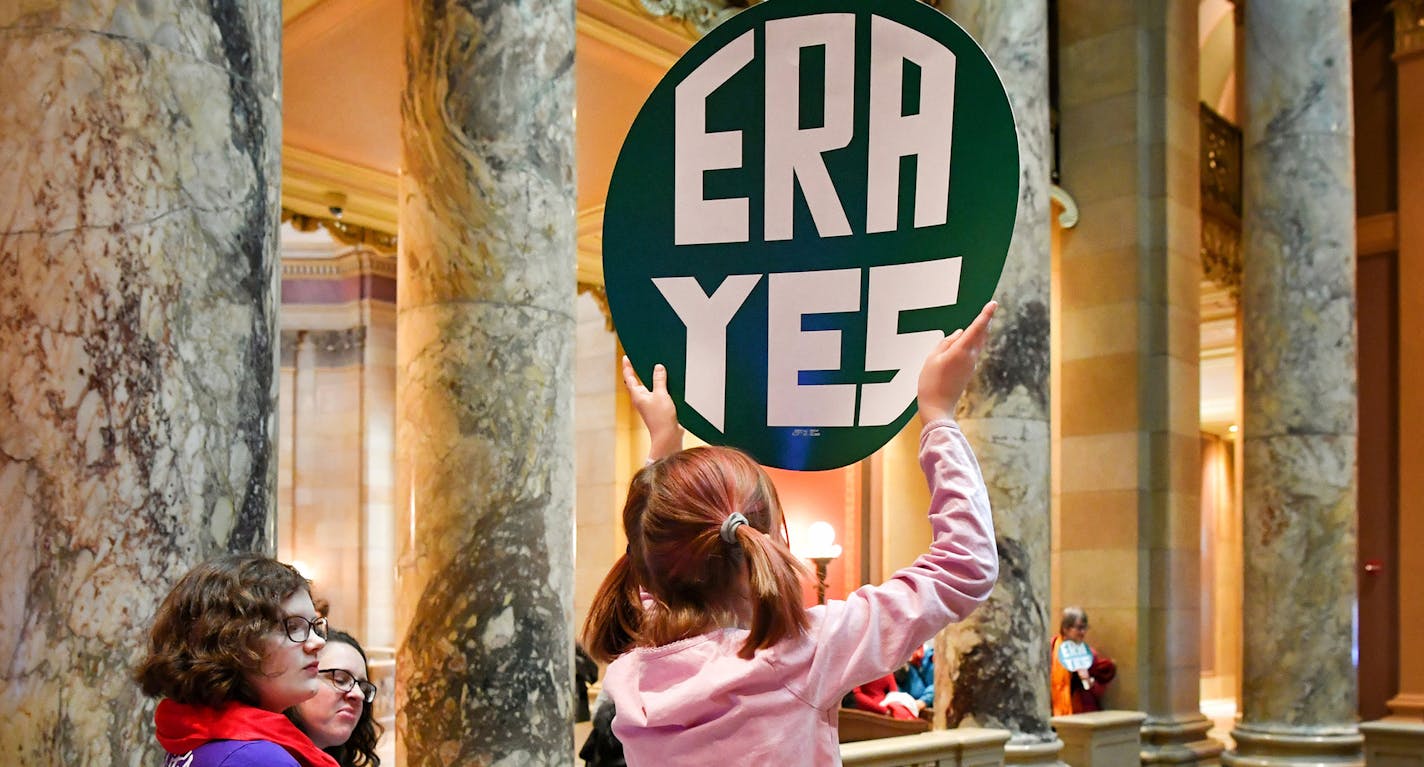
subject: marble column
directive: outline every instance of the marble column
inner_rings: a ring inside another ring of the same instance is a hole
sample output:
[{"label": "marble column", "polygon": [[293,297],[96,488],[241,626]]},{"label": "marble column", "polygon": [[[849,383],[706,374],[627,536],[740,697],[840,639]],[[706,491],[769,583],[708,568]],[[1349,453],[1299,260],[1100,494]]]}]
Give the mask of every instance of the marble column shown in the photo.
[{"label": "marble column", "polygon": [[1055,764],[1062,745],[1051,728],[1045,660],[1048,654],[1050,454],[1049,408],[1050,158],[1047,2],[1000,3],[981,0],[953,0],[940,6],[980,43],[1000,73],[1017,121],[1021,167],[1019,206],[1007,262],[995,296],[1000,303],[986,353],[957,415],[981,462],[993,505],[1001,564],[999,581],[989,600],[965,621],[945,629],[937,644],[936,706],[948,725],[1002,728],[1013,733],[1006,752],[1009,763]]},{"label": "marble column", "polygon": [[197,5],[181,0],[65,2],[37,0],[0,5],[0,293],[0,604],[0,753],[12,764],[152,764],[160,760],[152,735],[152,707],[130,678],[153,613],[173,582],[198,561],[224,550],[271,550],[275,484],[275,260],[279,182],[279,9],[261,0]]},{"label": "marble column", "polygon": [[1107,692],[1107,708],[1143,710],[1142,758],[1145,763],[1213,763],[1222,745],[1204,736],[1212,724],[1200,712],[1200,521],[1199,324],[1201,284],[1197,8],[1189,3],[1114,3],[1111,12],[1089,0],[1067,0],[1059,5],[1062,182],[1080,203],[1080,225],[1064,234],[1058,275],[1061,299],[1061,460],[1058,591],[1064,604],[1084,606],[1091,619],[1090,645],[1115,660],[1119,672]]},{"label": "marble column", "polygon": [[494,2],[410,3],[406,18],[407,80],[402,102],[404,148],[398,268],[397,363],[398,558],[397,759],[405,764],[567,765],[572,751],[572,559],[574,499],[573,348],[575,335],[574,2]]},{"label": "marble column", "polygon": [[1243,694],[1241,720],[1232,733],[1237,748],[1224,757],[1231,765],[1361,763],[1361,739],[1356,724],[1356,673],[1352,660],[1356,554],[1355,215],[1349,7],[1346,0],[1250,0],[1245,7],[1243,229],[1243,495],[1244,555]]}]

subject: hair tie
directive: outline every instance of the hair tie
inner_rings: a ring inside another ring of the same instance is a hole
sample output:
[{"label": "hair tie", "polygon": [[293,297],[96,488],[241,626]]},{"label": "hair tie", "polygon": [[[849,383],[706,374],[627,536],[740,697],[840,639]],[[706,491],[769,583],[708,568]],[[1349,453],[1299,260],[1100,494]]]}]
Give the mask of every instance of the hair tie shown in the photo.
[{"label": "hair tie", "polygon": [[736,535],[736,531],[739,526],[749,524],[747,519],[741,512],[734,512],[725,519],[720,528],[720,536],[723,541],[729,544],[735,545],[739,544]]}]

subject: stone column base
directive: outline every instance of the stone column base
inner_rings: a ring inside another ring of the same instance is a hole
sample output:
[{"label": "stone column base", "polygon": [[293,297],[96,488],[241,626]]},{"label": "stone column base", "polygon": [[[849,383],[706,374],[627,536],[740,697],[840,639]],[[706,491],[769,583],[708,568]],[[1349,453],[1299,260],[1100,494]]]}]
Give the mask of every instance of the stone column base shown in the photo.
[{"label": "stone column base", "polygon": [[1101,711],[1074,715],[1056,716],[1050,719],[1064,744],[1061,759],[1074,767],[1137,767],[1140,759],[1140,727],[1147,715],[1136,711]]},{"label": "stone column base", "polygon": [[1051,740],[1031,739],[1012,739],[1004,748],[1005,756],[1004,765],[1022,765],[1034,767],[1068,767],[1059,758],[1064,745],[1063,741],[1050,734]]},{"label": "stone column base", "polygon": [[1359,728],[1364,738],[1365,764],[1371,767],[1424,767],[1424,721],[1415,720],[1385,719],[1360,724]]},{"label": "stone column base", "polygon": [[1208,737],[1207,733],[1213,725],[1212,721],[1199,713],[1170,718],[1150,718],[1141,726],[1141,760],[1143,764],[1189,765],[1218,765],[1225,745]]},{"label": "stone column base", "polygon": [[1412,693],[1401,693],[1385,703],[1393,715],[1387,718],[1391,720],[1400,719],[1409,719],[1424,722],[1424,694]]},{"label": "stone column base", "polygon": [[1248,725],[1239,725],[1231,732],[1237,748],[1222,755],[1222,762],[1229,767],[1282,767],[1286,765],[1338,765],[1363,767],[1363,736],[1353,727],[1339,727],[1330,732],[1312,732],[1301,730],[1268,730]]}]

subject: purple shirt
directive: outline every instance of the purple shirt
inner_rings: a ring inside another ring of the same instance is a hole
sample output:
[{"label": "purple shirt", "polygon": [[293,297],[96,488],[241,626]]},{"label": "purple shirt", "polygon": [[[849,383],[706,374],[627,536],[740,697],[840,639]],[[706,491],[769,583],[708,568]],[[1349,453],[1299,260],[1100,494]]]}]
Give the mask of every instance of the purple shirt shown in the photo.
[{"label": "purple shirt", "polygon": [[930,519],[934,537],[929,551],[881,585],[860,587],[846,599],[809,609],[810,630],[743,659],[736,655],[749,632],[731,627],[654,648],[636,648],[609,665],[603,686],[617,706],[613,726],[629,765],[763,765],[821,767],[840,764],[836,716],[842,696],[853,687],[889,674],[948,623],[962,619],[991,593],[999,568],[987,491],[971,448],[955,423],[947,419],[928,424],[921,435],[920,462],[931,489]]},{"label": "purple shirt", "polygon": [[164,763],[165,767],[300,767],[299,763],[281,746],[268,741],[247,741],[219,740],[209,742],[186,754],[178,755],[169,755]]}]

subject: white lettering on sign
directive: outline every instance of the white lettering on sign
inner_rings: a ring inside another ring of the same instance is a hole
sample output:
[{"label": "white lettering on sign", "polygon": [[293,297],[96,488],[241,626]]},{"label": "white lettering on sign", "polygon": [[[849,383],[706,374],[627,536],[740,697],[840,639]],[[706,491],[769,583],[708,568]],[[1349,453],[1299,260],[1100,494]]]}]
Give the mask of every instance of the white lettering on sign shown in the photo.
[{"label": "white lettering on sign", "polygon": [[684,400],[720,431],[724,430],[726,364],[726,327],[759,282],[762,275],[729,275],[710,297],[705,294],[694,277],[656,278],[652,280],[687,329]]},{"label": "white lettering on sign", "polygon": [[897,371],[889,382],[863,385],[858,425],[877,426],[890,424],[903,412],[908,402],[916,396],[917,374],[925,358],[944,337],[943,331],[931,330],[902,334],[897,331],[902,311],[957,304],[962,257],[877,267],[870,269],[867,312],[866,371]]},{"label": "white lettering on sign", "polygon": [[[860,388],[859,426],[880,426],[892,423],[915,397],[916,374],[927,353],[945,336],[940,330],[899,333],[899,322],[902,312],[957,304],[962,258],[953,258],[869,268],[866,314],[866,371],[894,371],[894,378],[884,383],[801,385],[799,375],[802,370],[838,370],[842,367],[840,330],[803,330],[802,318],[807,315],[860,311],[861,269],[840,269],[769,274],[768,286],[767,427],[843,427],[857,424],[856,393]],[[664,277],[652,281],[687,328],[685,402],[720,431],[725,431],[727,328],[763,275],[730,275],[709,297],[693,277]]]},{"label": "white lettering on sign", "polygon": [[[925,34],[880,17],[872,17],[872,50],[870,100],[869,155],[867,166],[867,232],[885,232],[897,229],[900,157],[911,155],[917,156],[914,228],[945,224],[947,216],[954,95],[955,59],[953,53]],[[918,114],[902,115],[901,95],[904,65],[901,60],[910,60],[921,68]]]},{"label": "white lettering on sign", "polygon": [[706,132],[706,98],[754,57],[754,32],[748,31],[712,55],[675,88],[675,126],[674,239],[676,245],[710,243],[743,242],[748,241],[748,202],[746,198],[704,200],[703,178],[705,171],[740,167],[742,151],[741,131]]},{"label": "white lettering on sign", "polygon": [[[830,13],[773,20],[766,24],[764,234],[766,241],[791,240],[794,187],[799,182],[820,237],[851,235],[851,228],[823,159],[823,153],[848,146],[854,131],[854,14]],[[899,166],[901,157],[916,157],[915,228],[946,223],[953,119],[955,56],[949,49],[918,31],[882,17],[872,15],[869,124],[867,163],[867,233],[895,230],[899,208]],[[747,242],[749,198],[705,199],[704,176],[707,171],[742,167],[742,131],[706,131],[706,98],[755,58],[753,31],[749,30],[704,61],[675,87],[675,127],[674,240],[676,245]],[[825,45],[824,115],[821,127],[800,129],[800,50]],[[903,116],[902,92],[905,60],[920,67],[919,111]]]},{"label": "white lettering on sign", "polygon": [[854,417],[856,386],[852,384],[799,385],[800,370],[836,370],[840,368],[841,333],[837,330],[806,331],[802,329],[802,317],[807,314],[859,311],[861,269],[840,269],[770,274],[768,295],[768,319],[767,426],[852,426]]},{"label": "white lettering on sign", "polygon": [[[846,12],[775,20],[766,23],[765,154],[765,240],[774,241],[793,239],[793,183],[798,180],[820,237],[851,235],[850,226],[822,158],[822,153],[847,146],[854,132],[853,87],[844,87],[854,82],[855,62],[855,16]],[[800,129],[800,52],[803,47],[825,45],[824,115],[822,127]]]}]

